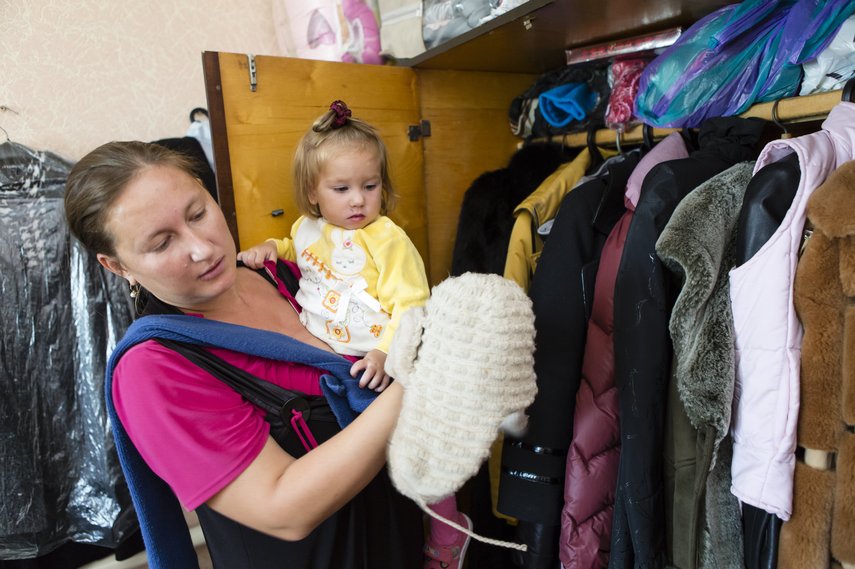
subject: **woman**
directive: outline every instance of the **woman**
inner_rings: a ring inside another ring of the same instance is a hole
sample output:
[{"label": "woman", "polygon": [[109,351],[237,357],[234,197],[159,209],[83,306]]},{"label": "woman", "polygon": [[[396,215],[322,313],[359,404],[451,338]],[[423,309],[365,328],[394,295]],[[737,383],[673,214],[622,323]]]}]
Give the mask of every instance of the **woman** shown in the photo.
[{"label": "woman", "polygon": [[[178,353],[151,339],[118,350],[108,376],[108,407],[115,410],[117,444],[144,533],[150,561],[154,567],[185,567],[187,562],[163,534],[160,514],[170,508],[145,489],[150,471],[165,482],[186,509],[197,509],[215,567],[418,567],[421,559],[420,522],[417,510],[408,510],[390,490],[383,468],[386,446],[400,409],[402,390],[393,383],[349,426],[299,459],[287,453],[271,437],[263,412]],[[132,297],[148,296],[150,306],[188,325],[243,326],[266,338],[277,332],[285,353],[311,354],[302,361],[336,364],[339,357],[305,330],[279,281],[275,287],[260,273],[236,266],[236,249],[222,213],[195,175],[191,163],[170,150],[139,142],[115,142],[99,147],[76,164],[69,177],[65,200],[67,225],[105,268],[128,281]],[[260,357],[251,352],[211,348],[211,352],[229,363],[283,387],[319,396],[318,379],[323,371],[303,364]],[[232,336],[239,346],[240,328]],[[134,447],[124,453],[126,440]],[[135,464],[140,456],[146,465]]]}]

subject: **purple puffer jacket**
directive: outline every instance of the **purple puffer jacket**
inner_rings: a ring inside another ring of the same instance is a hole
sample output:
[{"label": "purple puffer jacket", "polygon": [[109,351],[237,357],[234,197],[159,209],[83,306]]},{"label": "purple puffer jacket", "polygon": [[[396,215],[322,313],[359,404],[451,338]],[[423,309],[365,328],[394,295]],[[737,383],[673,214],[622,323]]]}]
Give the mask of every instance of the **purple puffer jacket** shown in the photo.
[{"label": "purple puffer jacket", "polygon": [[619,403],[614,377],[613,326],[613,302],[615,281],[622,251],[633,212],[627,210],[610,233],[604,246],[596,279],[593,308],[587,331],[580,386],[577,393],[573,440],[568,452],[565,480],[564,503],[559,549],[560,558],[565,569],[587,569],[607,566],[614,504],[615,488],[620,454]]}]

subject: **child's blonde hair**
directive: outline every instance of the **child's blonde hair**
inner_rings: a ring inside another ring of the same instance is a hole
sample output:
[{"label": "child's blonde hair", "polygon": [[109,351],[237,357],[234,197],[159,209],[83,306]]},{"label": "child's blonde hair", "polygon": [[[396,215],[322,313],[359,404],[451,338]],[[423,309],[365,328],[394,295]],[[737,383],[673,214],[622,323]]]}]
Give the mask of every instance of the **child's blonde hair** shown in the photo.
[{"label": "child's blonde hair", "polygon": [[310,202],[309,195],[315,190],[322,167],[336,147],[349,146],[361,146],[375,149],[379,160],[382,190],[380,215],[385,215],[393,210],[397,198],[391,185],[386,147],[376,129],[367,123],[351,116],[351,112],[344,102],[337,100],[331,104],[329,109],[314,122],[311,128],[301,139],[296,150],[293,165],[293,178],[296,204],[301,213],[317,219],[322,216],[317,205]]}]

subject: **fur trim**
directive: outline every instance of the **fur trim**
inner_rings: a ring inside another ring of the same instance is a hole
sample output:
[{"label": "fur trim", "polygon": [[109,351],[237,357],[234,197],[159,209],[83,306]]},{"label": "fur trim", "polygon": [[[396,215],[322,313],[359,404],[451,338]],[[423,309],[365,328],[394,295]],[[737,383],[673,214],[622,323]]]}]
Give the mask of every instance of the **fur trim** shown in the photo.
[{"label": "fur trim", "polygon": [[673,310],[670,325],[674,349],[679,394],[692,425],[697,429],[710,424],[716,429],[716,444],[729,432],[735,376],[734,333],[728,286],[728,270],[734,263],[735,229],[744,194],[752,175],[753,162],[737,164],[702,184],[681,201],[656,244],[656,250],[668,268],[684,277],[684,283]]},{"label": "fur trim", "polygon": [[794,285],[794,300],[797,313],[804,327],[800,381],[801,400],[798,427],[798,442],[804,447],[830,451],[835,449],[842,427],[840,418],[841,340],[842,335],[840,313],[843,298],[837,275],[838,265],[835,241],[829,240],[825,234],[817,231],[809,241],[798,265]]},{"label": "fur trim", "polygon": [[463,196],[452,257],[451,276],[457,276],[469,271],[473,272],[502,274],[507,256],[508,242],[514,223],[514,209],[563,163],[573,157],[560,144],[534,143],[523,147],[512,156],[507,167],[483,173],[474,180]]},{"label": "fur trim", "polygon": [[855,424],[855,306],[848,306],[845,312],[844,319],[842,368],[841,405],[842,420],[851,427]]},{"label": "fur trim", "polygon": [[789,521],[783,524],[780,536],[778,563],[778,569],[822,569],[828,567],[830,560],[829,549],[831,529],[831,514],[833,503],[834,471],[819,471],[797,462],[795,467],[793,514]]},{"label": "fur trim", "polygon": [[855,296],[855,235],[850,235],[839,239],[838,243],[840,259],[839,258],[840,266],[839,268],[840,282],[843,291],[850,299]]},{"label": "fur trim", "polygon": [[739,501],[729,490],[732,483],[731,468],[733,450],[730,436],[723,438],[718,449],[718,458],[707,479],[707,491],[705,496],[706,522],[703,547],[701,553],[701,568],[731,568],[744,567],[743,528]]},{"label": "fur trim", "polygon": [[844,563],[855,564],[855,434],[846,432],[841,438],[837,463],[837,484],[835,489],[834,506],[832,517],[832,534],[831,551],[834,558]]},{"label": "fur trim", "polygon": [[855,161],[849,161],[837,168],[827,179],[811,196],[807,205],[807,216],[816,228],[833,237],[839,238],[855,234],[855,187]]}]

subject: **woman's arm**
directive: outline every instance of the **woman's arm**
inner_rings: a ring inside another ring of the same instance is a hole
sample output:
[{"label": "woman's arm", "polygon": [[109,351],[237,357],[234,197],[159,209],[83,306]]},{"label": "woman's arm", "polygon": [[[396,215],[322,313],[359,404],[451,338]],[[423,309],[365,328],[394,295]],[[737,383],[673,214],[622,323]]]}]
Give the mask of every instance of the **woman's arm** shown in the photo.
[{"label": "woman's arm", "polygon": [[322,522],[356,495],[374,478],[385,462],[386,448],[400,410],[403,391],[400,385],[392,384],[352,423],[336,435],[299,459],[295,459],[284,451],[270,437],[256,459],[230,483],[208,501],[208,505],[220,513],[254,529],[287,540],[297,540],[305,537]]}]

